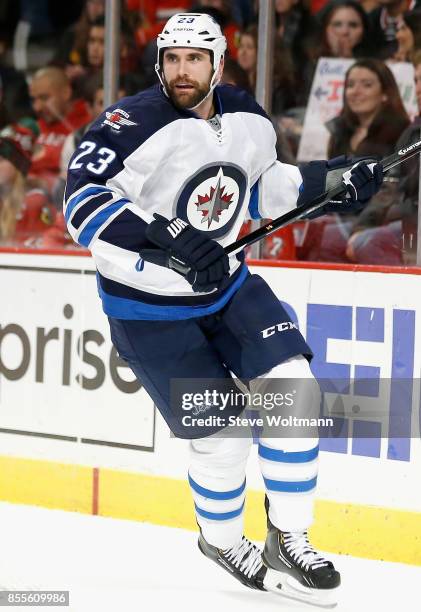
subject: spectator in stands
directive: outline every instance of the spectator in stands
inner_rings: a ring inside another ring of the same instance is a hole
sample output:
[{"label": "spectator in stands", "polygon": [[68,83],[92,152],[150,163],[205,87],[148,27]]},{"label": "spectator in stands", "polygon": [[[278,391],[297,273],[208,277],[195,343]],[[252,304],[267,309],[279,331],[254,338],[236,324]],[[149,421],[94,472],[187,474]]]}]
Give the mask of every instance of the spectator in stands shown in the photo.
[{"label": "spectator in stands", "polygon": [[37,183],[26,178],[31,162],[31,152],[37,133],[37,126],[35,120],[23,120],[19,123],[11,125],[3,129],[0,133],[0,241],[2,245],[33,246],[37,245],[43,233],[53,222],[55,213],[45,192],[39,188]]},{"label": "spectator in stands", "polygon": [[65,31],[55,55],[52,63],[61,67],[82,65],[83,60],[83,55],[86,48],[89,36],[90,27],[99,17],[103,17],[105,13],[105,0],[86,0],[85,6],[77,22]]},{"label": "spectator in stands", "polygon": [[421,11],[419,11],[405,13],[401,22],[397,28],[396,34],[396,38],[398,45],[397,51],[395,53],[390,59],[394,61],[405,62],[411,61],[414,53],[417,49],[421,49]]},{"label": "spectator in stands", "polygon": [[0,128],[10,123],[14,123],[25,117],[33,116],[30,100],[28,87],[26,81],[25,74],[8,65],[5,59],[8,47],[10,33],[1,28],[0,31],[0,103],[1,107]]},{"label": "spectator in stands", "polygon": [[99,17],[90,24],[85,47],[81,51],[80,63],[71,65],[66,67],[66,74],[71,82],[73,90],[78,97],[85,97],[85,87],[90,78],[94,77],[103,70],[105,51],[105,22],[104,17]]},{"label": "spectator in stands", "polygon": [[37,117],[40,134],[37,140],[30,170],[30,175],[44,181],[47,188],[52,191],[60,170],[60,154],[65,139],[68,134],[90,120],[91,116],[86,102],[81,99],[72,100],[72,90],[68,79],[63,70],[55,67],[47,67],[36,72],[30,84],[30,92],[33,109]]},{"label": "spectator in stands", "polygon": [[258,31],[256,25],[252,25],[243,32],[240,37],[239,43],[237,60],[240,67],[246,72],[249,84],[249,87],[254,93],[256,85],[257,53],[257,41]]},{"label": "spectator in stands", "polygon": [[316,24],[307,7],[307,3],[303,0],[275,0],[275,8],[276,30],[277,36],[282,40],[284,45],[290,50],[299,75],[304,65],[308,59],[308,50],[309,40]]},{"label": "spectator in stands", "polygon": [[[403,264],[410,265],[416,265],[419,192],[419,156],[415,156],[403,164],[391,170],[385,180],[381,190],[360,215],[354,225],[346,250],[348,258],[358,263],[397,265]],[[419,114],[402,134],[396,145],[397,150],[420,140],[421,136],[421,118]],[[421,113],[421,49],[413,55],[413,62],[415,73],[415,88],[419,112]]]},{"label": "spectator in stands", "polygon": [[[288,50],[283,44],[281,39],[277,38],[275,44],[274,53],[272,107],[271,111],[273,115],[279,115],[286,110],[296,105],[295,83],[294,74],[291,56]],[[255,92],[257,69],[257,41],[258,31],[256,25],[252,25],[241,34],[238,52],[238,62],[241,68],[247,73],[251,90]]]},{"label": "spectator in stands", "polygon": [[379,0],[379,7],[373,10],[369,15],[370,26],[373,45],[373,54],[380,59],[387,59],[394,56],[398,48],[398,42],[396,36],[398,29],[402,23],[403,19],[403,14],[410,9],[413,0]]},{"label": "spectator in stands", "polygon": [[339,116],[325,124],[331,133],[328,149],[328,158],[343,154],[355,156],[378,156],[382,157],[391,153],[395,148],[396,142],[403,131],[409,124],[409,119],[402,102],[396,82],[390,70],[381,60],[373,59],[360,59],[348,69],[345,78],[343,108]]},{"label": "spectator in stands", "polygon": [[251,89],[249,80],[247,72],[239,65],[237,61],[230,58],[227,58],[224,63],[224,67],[223,74],[221,79],[221,83],[229,84],[234,85],[252,94],[255,94]]},{"label": "spectator in stands", "polygon": [[402,253],[402,230],[401,211],[398,198],[398,182],[396,178],[386,177],[381,190],[360,214],[353,224],[346,248],[346,257],[353,262],[363,264],[398,265],[403,264]]},{"label": "spectator in stands", "polygon": [[[90,95],[87,91],[90,87],[89,83],[90,79],[94,79],[98,75],[102,75],[105,55],[105,22],[103,17],[99,17],[90,25],[89,34],[86,47],[82,52],[82,64],[77,66],[72,66],[70,72],[66,71],[71,80],[74,93],[77,97],[81,97],[85,98]],[[122,19],[120,29],[120,74],[124,76],[129,75],[134,87],[141,89],[143,85],[143,81],[139,71],[139,61],[138,52],[135,46],[134,38],[134,34],[126,22]]]},{"label": "spectator in stands", "polygon": [[[389,173],[396,178],[401,206],[402,232],[402,258],[404,263],[408,265],[416,265],[417,245],[418,211],[419,201],[419,183],[420,163],[418,155],[406,161],[403,165],[397,167]],[[402,134],[396,146],[398,149],[419,141],[421,138],[421,50],[417,50],[413,55],[413,59],[415,82],[415,89],[419,114]]]},{"label": "spectator in stands", "polygon": [[318,60],[322,57],[343,58],[355,58],[370,55],[369,30],[369,24],[367,16],[357,0],[332,0],[317,14],[318,26],[314,31],[309,52],[309,59],[302,68],[300,79],[301,94],[300,99],[302,103],[306,104],[311,87]]},{"label": "spectator in stands", "polygon": [[[346,74],[345,81],[343,110],[339,116],[326,125],[332,131],[328,151],[328,158],[343,154],[355,157],[383,157],[395,151],[397,139],[409,123],[409,119],[403,106],[395,80],[391,72],[382,61],[375,59],[362,59],[353,64]],[[362,212],[361,222],[357,215],[331,214],[308,222],[303,247],[299,249],[299,257],[309,260],[340,262],[358,261],[367,263],[370,256],[363,234],[358,238],[350,238],[354,234],[359,234],[364,230],[372,229],[377,224],[396,220],[396,213],[390,214],[396,198],[393,185],[387,184],[369,205],[371,210]],[[379,257],[385,236],[396,236],[396,225],[375,238],[380,243],[373,249],[372,258]],[[387,261],[396,263],[395,251],[392,246]],[[358,260],[357,250],[362,260]]]},{"label": "spectator in stands", "polygon": [[355,58],[369,55],[370,38],[369,33],[369,24],[367,16],[359,3],[355,0],[333,0],[319,13],[320,28],[315,45],[313,59],[324,57]]},{"label": "spectator in stands", "polygon": [[307,85],[305,77],[308,71],[307,67],[310,60],[310,44],[311,36],[316,24],[307,7],[305,0],[275,0],[275,16],[276,38],[280,40],[283,47],[288,50],[291,61],[295,83],[294,89],[296,102],[298,106],[306,106],[308,94],[311,84]]}]

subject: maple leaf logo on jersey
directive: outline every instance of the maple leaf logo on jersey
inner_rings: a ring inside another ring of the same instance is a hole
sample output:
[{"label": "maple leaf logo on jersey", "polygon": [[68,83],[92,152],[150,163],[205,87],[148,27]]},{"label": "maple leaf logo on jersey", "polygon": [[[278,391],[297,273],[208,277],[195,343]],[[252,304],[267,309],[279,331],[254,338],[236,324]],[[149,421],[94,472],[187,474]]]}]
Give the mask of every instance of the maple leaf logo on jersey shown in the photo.
[{"label": "maple leaf logo on jersey", "polygon": [[221,213],[225,210],[227,210],[232,202],[233,194],[224,194],[225,186],[221,186],[221,179],[223,175],[221,168],[218,174],[216,187],[211,186],[209,195],[201,196],[203,195],[198,194],[198,202],[196,202],[196,206],[203,216],[201,223],[207,222],[207,226],[209,229],[213,221],[218,223]]},{"label": "maple leaf logo on jersey", "polygon": [[176,203],[175,208],[172,212],[178,217],[186,221],[196,229],[206,233],[210,238],[215,239],[228,235],[235,223],[242,209],[246,194],[248,183],[247,175],[241,167],[223,160],[212,162],[198,168],[196,172],[185,180],[175,198]]},{"label": "maple leaf logo on jersey", "polygon": [[129,120],[129,114],[121,109],[116,109],[112,112],[106,111],[106,119],[104,120],[102,125],[109,125],[113,130],[119,131],[122,126],[131,126],[138,125],[136,122]]}]

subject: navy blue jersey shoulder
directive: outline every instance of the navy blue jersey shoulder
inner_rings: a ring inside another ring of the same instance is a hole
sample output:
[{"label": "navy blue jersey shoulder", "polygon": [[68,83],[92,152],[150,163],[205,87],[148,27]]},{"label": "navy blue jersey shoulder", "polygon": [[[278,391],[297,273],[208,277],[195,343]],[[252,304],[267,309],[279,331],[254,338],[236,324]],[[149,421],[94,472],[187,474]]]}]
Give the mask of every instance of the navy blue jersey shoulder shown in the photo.
[{"label": "navy blue jersey shoulder", "polygon": [[224,84],[216,87],[215,92],[219,99],[220,109],[222,113],[227,113],[246,112],[256,114],[270,120],[268,116],[264,110],[248,92],[232,85]]},{"label": "navy blue jersey shoulder", "polygon": [[[105,110],[90,128],[95,132],[106,130],[110,132],[110,136],[124,151],[124,157],[131,153],[162,128],[174,121],[184,118],[185,114],[177,109],[164,94],[159,86],[155,85],[134,95],[123,98]],[[136,125],[121,125],[119,131],[104,123],[109,115],[117,112],[121,110],[128,114],[127,119]]]}]

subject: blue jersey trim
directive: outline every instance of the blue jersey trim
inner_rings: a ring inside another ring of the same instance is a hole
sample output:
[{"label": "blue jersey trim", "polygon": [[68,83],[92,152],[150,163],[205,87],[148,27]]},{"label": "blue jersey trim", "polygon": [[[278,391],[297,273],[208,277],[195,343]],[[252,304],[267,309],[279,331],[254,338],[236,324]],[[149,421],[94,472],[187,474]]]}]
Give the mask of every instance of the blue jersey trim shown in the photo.
[{"label": "blue jersey trim", "polygon": [[83,205],[79,207],[73,215],[70,222],[75,229],[79,229],[84,222],[96,211],[104,205],[110,202],[112,198],[112,194],[109,192],[102,192],[104,193],[97,194],[90,198]]},{"label": "blue jersey trim", "polygon": [[215,500],[230,500],[234,499],[238,497],[244,492],[246,484],[245,479],[241,486],[235,490],[220,492],[210,490],[201,486],[193,480],[189,473],[188,477],[190,486],[195,492],[204,497]]},{"label": "blue jersey trim", "polygon": [[88,247],[94,235],[101,226],[108,220],[110,216],[129,202],[127,199],[121,199],[106,207],[93,217],[87,224],[81,232],[78,239],[79,244]]},{"label": "blue jersey trim", "polygon": [[248,209],[250,215],[253,220],[259,220],[263,218],[260,214],[258,206],[259,202],[259,194],[258,181],[252,186]]},{"label": "blue jersey trim", "polygon": [[112,223],[108,224],[99,235],[98,238],[115,246],[138,253],[141,248],[149,248],[153,245],[146,239],[145,232],[147,227],[147,223],[137,215],[127,208],[120,212],[118,216],[114,219]]},{"label": "blue jersey trim", "polygon": [[118,297],[108,294],[103,289],[98,281],[98,286],[99,294],[102,300],[103,310],[108,316],[119,319],[132,320],[182,320],[204,316],[216,312],[226,305],[226,304],[241,286],[246,279],[249,273],[247,267],[244,265],[238,277],[227,289],[217,301],[209,305],[203,306],[161,306]]},{"label": "blue jersey trim", "polygon": [[319,453],[319,447],[318,445],[312,449],[306,451],[292,452],[288,452],[281,450],[269,448],[259,443],[259,448],[258,453],[260,457],[267,460],[285,463],[301,463],[310,462],[316,459]]},{"label": "blue jersey trim", "polygon": [[206,511],[200,508],[195,503],[195,509],[197,514],[205,518],[213,520],[229,520],[237,517],[241,515],[243,511],[244,505],[244,501],[240,508],[236,510],[229,512],[222,513],[218,513]]},{"label": "blue jersey trim", "polygon": [[110,190],[103,187],[98,186],[96,187],[90,187],[85,189],[76,196],[71,197],[68,202],[65,212],[65,216],[66,222],[68,222],[72,212],[77,205],[83,200],[93,195],[97,195],[101,193],[108,193],[112,196],[112,192]]},{"label": "blue jersey trim", "polygon": [[311,479],[306,481],[281,481],[264,478],[265,488],[270,491],[294,493],[307,492],[313,490],[316,486],[317,480],[317,476]]}]

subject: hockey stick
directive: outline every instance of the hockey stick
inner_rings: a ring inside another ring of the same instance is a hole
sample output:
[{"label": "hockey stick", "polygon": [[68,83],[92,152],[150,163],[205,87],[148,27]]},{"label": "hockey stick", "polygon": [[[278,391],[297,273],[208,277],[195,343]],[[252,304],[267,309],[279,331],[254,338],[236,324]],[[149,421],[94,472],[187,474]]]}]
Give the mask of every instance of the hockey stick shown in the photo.
[{"label": "hockey stick", "polygon": [[[318,210],[330,201],[334,200],[346,194],[346,186],[341,182],[336,186],[304,205],[294,209],[270,222],[231,244],[225,247],[225,254],[230,254],[254,243],[271,234],[275,231],[287,225],[300,219],[305,215]],[[420,140],[379,161],[383,166],[383,174],[398,165],[421,152],[421,142]]]}]

